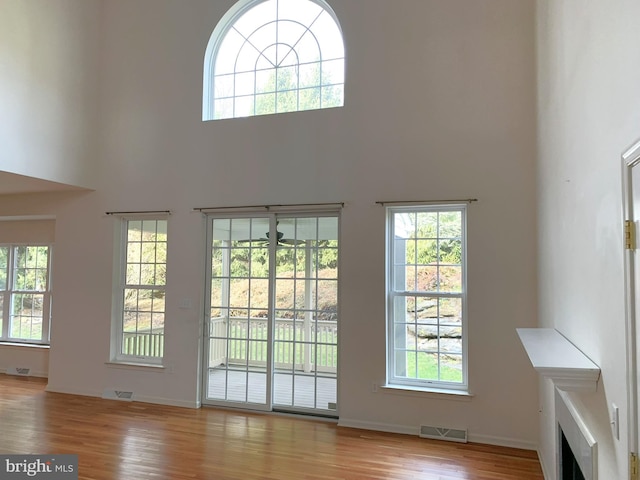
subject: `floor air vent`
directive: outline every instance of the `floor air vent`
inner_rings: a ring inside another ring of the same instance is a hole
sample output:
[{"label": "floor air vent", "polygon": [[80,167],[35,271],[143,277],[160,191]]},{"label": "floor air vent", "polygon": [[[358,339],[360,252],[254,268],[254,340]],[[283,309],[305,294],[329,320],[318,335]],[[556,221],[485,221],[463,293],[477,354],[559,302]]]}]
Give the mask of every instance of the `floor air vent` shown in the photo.
[{"label": "floor air vent", "polygon": [[134,392],[130,391],[123,391],[110,389],[106,389],[103,393],[102,398],[107,399],[126,401],[133,401]]},{"label": "floor air vent", "polygon": [[442,440],[465,443],[467,442],[467,431],[463,430],[421,425],[419,435],[421,438],[425,438]]},{"label": "floor air vent", "polygon": [[30,368],[24,367],[10,367],[6,370],[6,374],[11,375],[25,376],[29,376],[30,374]]}]

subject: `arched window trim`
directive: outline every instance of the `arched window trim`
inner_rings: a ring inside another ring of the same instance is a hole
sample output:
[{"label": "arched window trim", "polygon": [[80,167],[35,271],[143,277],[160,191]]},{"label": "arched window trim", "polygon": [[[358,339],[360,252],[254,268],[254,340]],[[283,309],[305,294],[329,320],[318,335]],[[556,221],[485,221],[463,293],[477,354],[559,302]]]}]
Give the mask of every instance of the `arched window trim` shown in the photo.
[{"label": "arched window trim", "polygon": [[[204,57],[203,80],[203,98],[202,121],[214,120],[215,106],[214,108],[215,96],[215,65],[220,47],[227,34],[233,27],[237,20],[241,18],[244,14],[256,6],[270,0],[239,0],[223,15],[213,31],[211,35],[206,48]],[[323,0],[307,0],[316,4],[330,15],[339,31],[342,40],[344,43],[344,37],[341,25],[333,9]],[[310,28],[320,16],[320,14],[308,25],[303,26],[314,38],[317,44],[319,43],[316,36],[310,30]],[[346,48],[344,52],[345,66],[346,70]],[[294,44],[291,51],[295,53]]]}]

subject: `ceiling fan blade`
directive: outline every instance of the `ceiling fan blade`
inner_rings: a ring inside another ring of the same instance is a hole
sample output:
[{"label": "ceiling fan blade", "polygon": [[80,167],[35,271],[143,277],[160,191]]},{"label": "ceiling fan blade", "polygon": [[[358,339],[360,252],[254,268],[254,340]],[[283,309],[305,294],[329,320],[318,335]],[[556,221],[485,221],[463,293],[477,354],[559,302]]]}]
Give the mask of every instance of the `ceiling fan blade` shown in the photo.
[{"label": "ceiling fan blade", "polygon": [[237,240],[238,243],[248,243],[259,242],[268,243],[270,239],[266,238],[259,238],[257,239],[251,239]]},{"label": "ceiling fan blade", "polygon": [[288,239],[282,239],[278,242],[281,244],[288,245],[295,245],[293,246],[299,245],[307,243],[306,242],[302,240]]}]

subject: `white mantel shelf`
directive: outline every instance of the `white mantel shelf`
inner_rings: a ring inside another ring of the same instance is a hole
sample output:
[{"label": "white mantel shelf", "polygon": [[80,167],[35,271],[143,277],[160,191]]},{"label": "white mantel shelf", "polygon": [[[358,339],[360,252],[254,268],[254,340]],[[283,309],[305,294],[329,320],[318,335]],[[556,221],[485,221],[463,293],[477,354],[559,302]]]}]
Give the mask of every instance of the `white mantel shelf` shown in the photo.
[{"label": "white mantel shelf", "polygon": [[551,379],[558,389],[568,391],[587,391],[592,392],[596,391],[598,380],[600,376],[600,368],[560,333],[556,330],[551,328],[517,328],[517,332],[533,366],[540,375]]}]

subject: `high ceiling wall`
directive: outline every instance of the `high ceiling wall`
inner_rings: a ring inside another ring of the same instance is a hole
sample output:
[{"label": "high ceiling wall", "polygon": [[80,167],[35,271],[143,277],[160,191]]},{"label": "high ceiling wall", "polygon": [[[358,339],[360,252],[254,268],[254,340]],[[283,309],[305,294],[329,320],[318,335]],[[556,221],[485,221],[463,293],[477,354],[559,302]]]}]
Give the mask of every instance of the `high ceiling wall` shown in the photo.
[{"label": "high ceiling wall", "polygon": [[0,5],[0,160],[0,171],[5,173],[0,179],[0,193],[20,193],[61,189],[65,186],[90,188],[95,186],[97,161],[96,138],[99,44],[101,0],[57,0],[53,1],[31,0],[1,0]]},{"label": "high ceiling wall", "polygon": [[[195,406],[199,399],[199,340],[202,330],[204,243],[204,222],[195,207],[344,202],[341,223],[341,300],[339,410],[341,422],[365,427],[415,432],[420,424],[469,429],[470,440],[536,448],[537,441],[538,383],[514,329],[536,325],[535,81],[533,0],[399,0],[330,0],[344,32],[347,63],[344,108],[210,122],[201,122],[203,57],[210,33],[234,0],[108,0],[103,4],[97,123],[88,133],[97,135],[99,169],[93,193],[42,196],[27,203],[10,199],[0,204],[0,215],[51,213],[56,215],[54,322],[49,367],[49,389],[99,396],[105,388],[135,389],[138,396],[154,401]],[[371,387],[385,382],[385,212],[376,200],[441,200],[458,198],[478,198],[469,208],[468,296],[470,397],[391,392]],[[167,280],[166,372],[109,366],[114,220],[105,211],[170,210]]]},{"label": "high ceiling wall", "polygon": [[[622,233],[622,153],[640,137],[640,97],[637,92],[640,81],[640,33],[635,24],[640,12],[640,3],[627,0],[614,0],[606,2],[570,0],[560,2],[540,0],[538,4],[538,90],[539,160],[538,164],[540,325],[557,329],[602,368],[597,394],[573,395],[582,416],[598,442],[598,478],[628,478],[628,452],[637,448],[628,442],[630,412],[628,403],[625,316],[624,263]],[[541,430],[542,458],[548,472],[555,475],[556,428],[551,385],[541,382],[542,409]],[[620,408],[620,439],[615,438],[609,422],[613,403]]]}]

